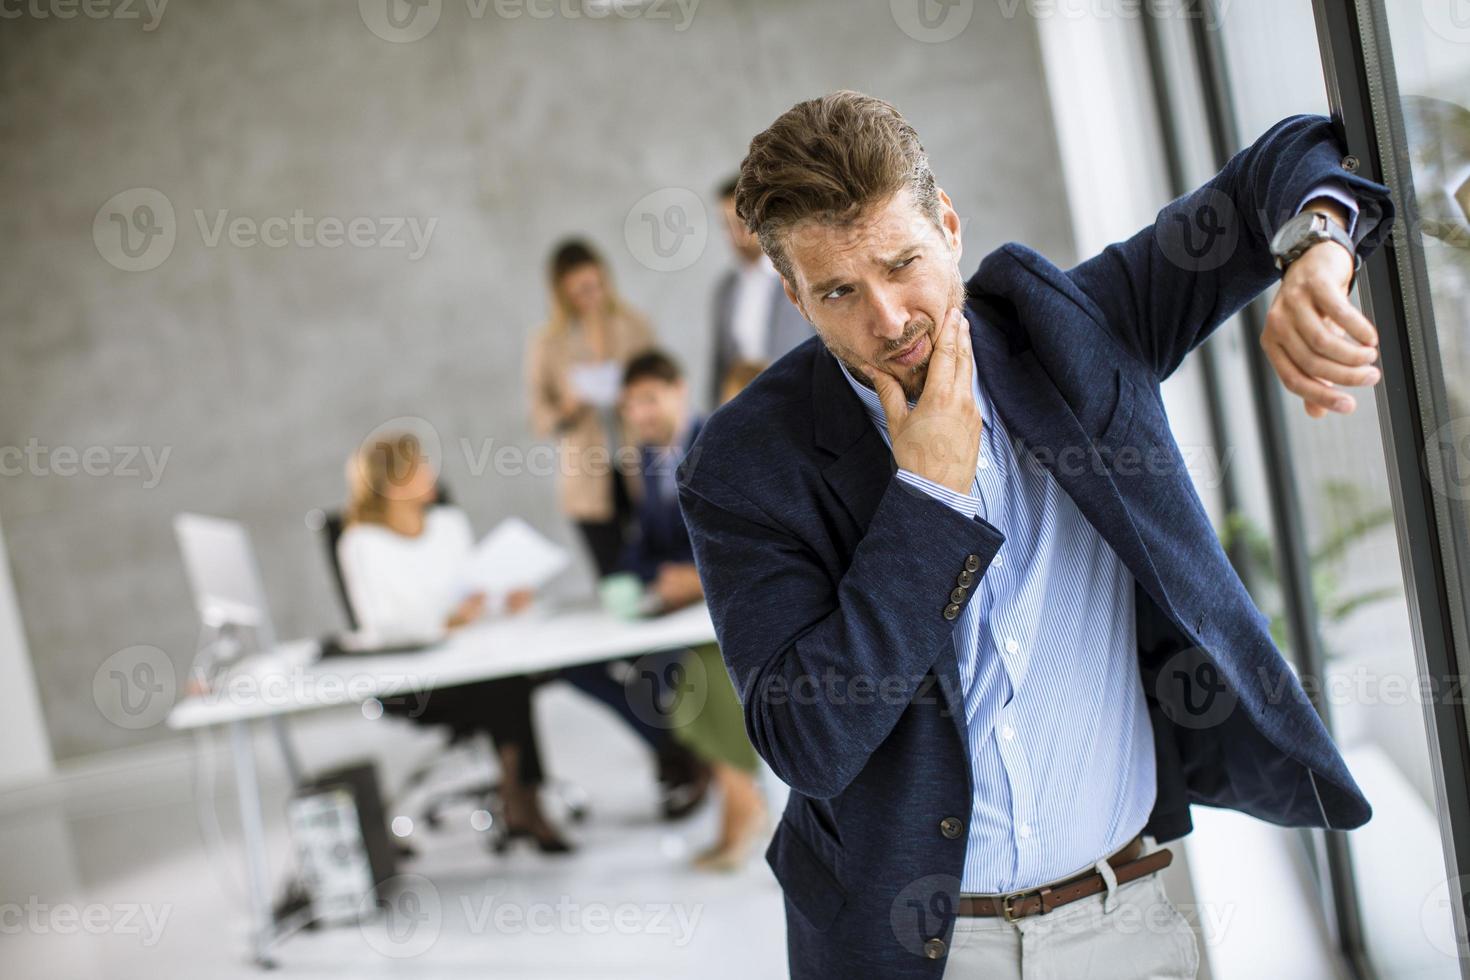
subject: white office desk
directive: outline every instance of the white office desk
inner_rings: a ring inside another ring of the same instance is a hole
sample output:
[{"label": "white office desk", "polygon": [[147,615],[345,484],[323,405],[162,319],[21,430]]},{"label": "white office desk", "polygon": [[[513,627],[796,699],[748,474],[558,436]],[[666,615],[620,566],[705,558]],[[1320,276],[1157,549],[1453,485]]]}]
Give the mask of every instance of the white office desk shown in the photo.
[{"label": "white office desk", "polygon": [[703,603],[663,616],[634,620],[619,619],[599,609],[533,609],[521,614],[491,620],[454,631],[443,643],[420,651],[380,656],[349,655],[317,660],[317,643],[300,641],[279,645],[272,653],[250,656],[215,682],[212,693],[184,698],[169,713],[166,724],[173,729],[187,729],[280,715],[420,691],[713,642],[716,636],[707,608]]},{"label": "white office desk", "polygon": [[698,645],[715,640],[714,627],[703,603],[664,616],[624,621],[598,609],[533,609],[454,631],[442,644],[415,652],[380,656],[349,655],[319,660],[315,641],[285,643],[268,653],[248,657],[215,681],[210,694],[189,696],[176,704],[166,720],[169,727],[180,730],[228,724],[250,884],[252,911],[252,953],[257,965],[272,967],[271,947],[284,936],[273,916],[260,791],[251,738],[251,723],[265,718],[274,723],[294,779],[296,767],[285,736],[284,719],[291,714],[377,698]]}]

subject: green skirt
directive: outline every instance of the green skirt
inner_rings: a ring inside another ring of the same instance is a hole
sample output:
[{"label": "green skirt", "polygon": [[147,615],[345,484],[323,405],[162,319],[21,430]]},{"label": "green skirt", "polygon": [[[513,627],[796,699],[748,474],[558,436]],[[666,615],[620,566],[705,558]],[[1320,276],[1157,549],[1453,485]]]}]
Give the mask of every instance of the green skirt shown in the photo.
[{"label": "green skirt", "polygon": [[673,734],[677,740],[707,762],[721,762],[746,772],[755,772],[758,766],[758,757],[746,734],[742,708],[717,645],[707,644],[687,651],[683,661],[687,679],[673,715]]}]

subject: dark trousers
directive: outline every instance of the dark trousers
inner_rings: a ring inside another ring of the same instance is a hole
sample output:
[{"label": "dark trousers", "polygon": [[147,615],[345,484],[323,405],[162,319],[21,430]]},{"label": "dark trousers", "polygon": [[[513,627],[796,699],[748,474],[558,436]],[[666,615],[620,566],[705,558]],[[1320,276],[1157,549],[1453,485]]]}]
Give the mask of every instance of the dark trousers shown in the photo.
[{"label": "dark trousers", "polygon": [[524,674],[510,677],[440,688],[418,695],[383,700],[387,713],[407,717],[419,724],[449,727],[456,737],[487,733],[497,748],[513,746],[518,748],[520,782],[530,786],[540,785],[544,777],[533,720],[531,696],[536,684]]},{"label": "dark trousers", "polygon": [[[625,664],[644,677],[633,676],[627,686],[609,673],[610,662],[585,664],[561,669],[560,676],[591,697],[604,703],[661,757],[679,749],[667,727],[661,726],[657,713],[646,710],[645,704],[651,696],[644,692],[646,675],[651,671],[662,677],[666,672],[656,657],[644,657],[637,660],[630,658],[612,662]],[[619,513],[613,520],[604,522],[577,522],[577,527],[592,558],[600,578],[617,572],[625,544],[626,511],[632,511],[625,492],[615,493]],[[615,484],[620,489],[624,486],[620,477]]]}]

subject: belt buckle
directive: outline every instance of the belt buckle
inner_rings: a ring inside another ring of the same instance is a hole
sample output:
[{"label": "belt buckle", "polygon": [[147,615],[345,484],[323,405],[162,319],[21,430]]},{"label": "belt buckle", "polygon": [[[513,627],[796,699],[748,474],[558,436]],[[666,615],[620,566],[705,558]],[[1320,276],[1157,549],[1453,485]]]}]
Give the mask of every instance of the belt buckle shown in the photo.
[{"label": "belt buckle", "polygon": [[1015,892],[1003,896],[1001,905],[1003,916],[1006,922],[1013,923],[1017,921],[1020,916],[1017,916],[1012,906],[1013,899],[1020,899],[1025,897],[1026,892]]}]

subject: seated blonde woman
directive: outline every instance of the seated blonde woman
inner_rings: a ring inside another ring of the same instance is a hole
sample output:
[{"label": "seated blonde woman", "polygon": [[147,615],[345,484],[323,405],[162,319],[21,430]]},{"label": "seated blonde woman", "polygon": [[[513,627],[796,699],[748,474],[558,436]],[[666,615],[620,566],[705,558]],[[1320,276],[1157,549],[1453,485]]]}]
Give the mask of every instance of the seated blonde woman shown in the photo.
[{"label": "seated blonde woman", "polygon": [[[437,474],[411,433],[370,442],[348,465],[349,500],[337,554],[350,603],[361,629],[387,641],[432,640],[490,614],[517,611],[531,600],[528,591],[506,595],[465,594],[458,580],[476,542],[467,516],[457,508],[437,505]],[[500,761],[502,794],[508,838],[529,838],[545,853],[566,852],[570,847],[541,812],[537,790],[543,779],[531,708],[532,683],[525,675],[436,689],[428,697],[418,723],[450,726],[460,732],[484,732],[490,736]]]}]

